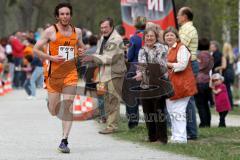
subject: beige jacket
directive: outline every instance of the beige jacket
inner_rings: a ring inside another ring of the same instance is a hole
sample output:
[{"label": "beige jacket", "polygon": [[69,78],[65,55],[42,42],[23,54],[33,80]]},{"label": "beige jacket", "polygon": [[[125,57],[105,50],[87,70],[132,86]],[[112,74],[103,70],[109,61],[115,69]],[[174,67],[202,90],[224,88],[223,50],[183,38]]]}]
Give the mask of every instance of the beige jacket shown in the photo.
[{"label": "beige jacket", "polygon": [[100,78],[96,80],[102,82],[106,82],[114,78],[119,77],[123,77],[127,69],[126,68],[124,56],[124,51],[122,47],[121,47],[123,44],[122,37],[114,30],[106,43],[104,48],[103,49],[103,54],[101,55],[99,55],[100,49],[103,39],[103,37],[101,37],[101,38],[98,42],[96,54],[93,54],[94,59],[93,57],[94,62],[100,65]]}]

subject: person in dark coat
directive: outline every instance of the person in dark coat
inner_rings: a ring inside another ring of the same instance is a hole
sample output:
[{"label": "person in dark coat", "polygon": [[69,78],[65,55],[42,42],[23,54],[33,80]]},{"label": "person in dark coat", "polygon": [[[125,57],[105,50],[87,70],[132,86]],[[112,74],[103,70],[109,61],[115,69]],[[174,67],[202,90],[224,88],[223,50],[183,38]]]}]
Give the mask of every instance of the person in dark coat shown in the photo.
[{"label": "person in dark coat", "polygon": [[211,95],[211,90],[209,86],[210,77],[209,73],[212,69],[214,64],[214,62],[213,58],[209,52],[209,48],[210,44],[209,40],[205,38],[203,38],[199,40],[198,50],[200,51],[198,55],[199,67],[199,72],[197,78],[197,84],[198,92],[195,96],[196,105],[197,107],[200,120],[199,128],[200,127],[210,127],[211,125],[211,116],[210,107],[208,102]]},{"label": "person in dark coat", "polygon": [[[134,34],[130,39],[130,42],[128,51],[127,55],[128,67],[127,77],[131,76],[130,77],[134,76],[134,75],[136,71],[135,63],[139,62],[138,61],[138,55],[143,43],[142,39],[143,37],[143,33],[145,29],[146,25],[146,18],[141,16],[140,16],[136,18],[135,23],[136,32]],[[139,118],[139,103],[138,100],[134,106],[126,104],[126,113],[128,120],[128,125],[129,129],[131,129],[137,126],[138,126]],[[132,83],[136,84],[139,82],[137,82],[133,80]],[[136,97],[132,97],[133,99]]]}]

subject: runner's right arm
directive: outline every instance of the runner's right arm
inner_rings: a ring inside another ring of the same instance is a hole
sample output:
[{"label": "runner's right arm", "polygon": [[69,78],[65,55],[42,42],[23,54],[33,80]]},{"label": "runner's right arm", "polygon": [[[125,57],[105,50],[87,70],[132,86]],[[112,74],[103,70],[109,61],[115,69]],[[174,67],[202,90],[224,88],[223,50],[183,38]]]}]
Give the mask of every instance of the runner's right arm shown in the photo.
[{"label": "runner's right arm", "polygon": [[33,49],[33,51],[40,59],[47,60],[45,59],[55,62],[63,62],[65,60],[62,56],[56,55],[57,56],[52,56],[43,52],[42,50],[45,44],[46,45],[50,40],[50,38],[52,35],[53,34],[52,27],[48,28],[43,32],[43,33],[40,39],[38,40]]}]

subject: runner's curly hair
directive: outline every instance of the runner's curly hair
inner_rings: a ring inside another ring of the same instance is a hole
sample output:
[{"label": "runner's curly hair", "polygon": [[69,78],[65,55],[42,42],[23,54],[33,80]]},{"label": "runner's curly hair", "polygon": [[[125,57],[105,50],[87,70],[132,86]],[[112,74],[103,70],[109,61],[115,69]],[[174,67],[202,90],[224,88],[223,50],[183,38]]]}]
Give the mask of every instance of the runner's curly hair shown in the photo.
[{"label": "runner's curly hair", "polygon": [[70,9],[70,14],[72,17],[72,5],[69,3],[59,3],[55,8],[54,12],[54,16],[57,17],[59,16],[59,9],[64,8],[62,7],[66,7]]}]

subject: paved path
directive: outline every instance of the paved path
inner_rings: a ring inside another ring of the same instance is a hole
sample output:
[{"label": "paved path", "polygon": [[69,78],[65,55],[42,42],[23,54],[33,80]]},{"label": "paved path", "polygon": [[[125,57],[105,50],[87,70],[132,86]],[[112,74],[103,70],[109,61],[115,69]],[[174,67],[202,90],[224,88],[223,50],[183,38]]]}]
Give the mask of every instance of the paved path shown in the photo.
[{"label": "paved path", "polygon": [[192,160],[196,159],[161,151],[148,148],[141,145],[115,139],[110,136],[102,135],[98,135],[99,125],[94,121],[75,122],[72,129],[71,135],[69,139],[71,151],[71,154],[61,154],[56,150],[61,136],[61,124],[59,119],[50,116],[47,109],[45,100],[46,94],[44,90],[38,90],[37,94],[38,94],[37,100],[28,101],[24,99],[26,96],[23,90],[17,90],[0,98],[0,160],[61,160],[65,159],[70,160],[155,160]]}]

